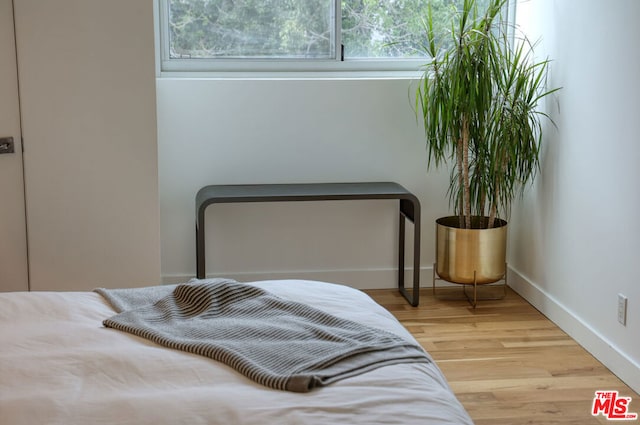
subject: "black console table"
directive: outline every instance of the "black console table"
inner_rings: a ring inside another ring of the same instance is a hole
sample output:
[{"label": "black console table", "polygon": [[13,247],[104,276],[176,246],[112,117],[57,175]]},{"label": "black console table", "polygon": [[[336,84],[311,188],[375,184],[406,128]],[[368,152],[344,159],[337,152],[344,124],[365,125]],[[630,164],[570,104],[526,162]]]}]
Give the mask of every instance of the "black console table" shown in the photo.
[{"label": "black console table", "polygon": [[[367,182],[363,183],[333,183],[287,184],[231,185],[214,185],[206,186],[199,190],[196,196],[196,250],[197,278],[205,278],[206,274],[205,257],[205,210],[210,204],[229,203],[309,201],[342,200],[363,200],[386,199],[399,200],[398,283],[399,290],[411,305],[417,306],[419,302],[420,240],[420,203],[416,196],[397,183],[389,182]],[[409,219],[414,225],[413,290],[411,294],[404,287],[405,245],[405,218]]]}]

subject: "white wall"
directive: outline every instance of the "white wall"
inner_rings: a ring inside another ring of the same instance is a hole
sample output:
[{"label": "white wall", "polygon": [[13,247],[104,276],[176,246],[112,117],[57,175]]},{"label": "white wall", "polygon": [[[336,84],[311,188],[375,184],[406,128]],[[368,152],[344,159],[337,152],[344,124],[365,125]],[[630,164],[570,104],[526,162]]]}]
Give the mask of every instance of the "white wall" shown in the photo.
[{"label": "white wall", "polygon": [[[640,35],[637,19],[640,14],[640,2],[633,0],[603,2],[599,0],[545,1],[523,3],[519,10],[519,21],[535,39],[541,33],[543,38],[540,50],[553,59],[550,84],[564,87],[554,101],[547,103],[547,110],[553,117],[559,128],[547,128],[541,174],[511,218],[510,265],[515,271],[512,283],[530,301],[559,324],[636,390],[640,390],[640,289],[639,281],[640,239],[640,223],[638,219],[640,168],[640,145],[637,138],[640,132],[640,54],[637,45]],[[628,296],[627,326],[617,323],[617,293]]]},{"label": "white wall", "polygon": [[[447,213],[446,172],[426,174],[426,153],[421,131],[412,109],[413,87],[410,80],[197,80],[160,78],[158,82],[159,159],[162,253],[162,272],[165,281],[178,281],[195,275],[195,194],[201,186],[212,184],[378,181],[397,181],[419,196],[423,210],[423,266],[427,277],[433,260],[433,219]],[[395,286],[397,205],[394,201],[350,201],[295,204],[252,204],[212,206],[207,211],[207,270],[209,275],[224,275],[242,279],[257,279],[275,277],[300,277],[338,281],[363,288]],[[408,244],[408,267],[411,250]]]}]

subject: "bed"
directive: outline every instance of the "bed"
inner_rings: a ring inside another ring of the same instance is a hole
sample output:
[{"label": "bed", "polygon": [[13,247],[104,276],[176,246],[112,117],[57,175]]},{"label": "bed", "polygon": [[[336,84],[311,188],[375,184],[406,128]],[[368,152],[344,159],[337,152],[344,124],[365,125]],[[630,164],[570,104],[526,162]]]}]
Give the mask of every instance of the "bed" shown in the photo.
[{"label": "bed", "polygon": [[[98,292],[21,292],[0,294],[0,419],[4,425],[35,424],[154,424],[378,424],[472,424],[471,419],[450,389],[442,373],[426,353],[429,360],[385,365],[305,392],[282,391],[259,384],[228,366],[204,356],[165,347],[145,338],[104,326],[103,322],[116,315],[117,309]],[[308,304],[330,315],[396,334],[413,345],[418,343],[391,314],[362,292],[346,286],[316,281],[279,280],[248,283],[282,299]]]}]

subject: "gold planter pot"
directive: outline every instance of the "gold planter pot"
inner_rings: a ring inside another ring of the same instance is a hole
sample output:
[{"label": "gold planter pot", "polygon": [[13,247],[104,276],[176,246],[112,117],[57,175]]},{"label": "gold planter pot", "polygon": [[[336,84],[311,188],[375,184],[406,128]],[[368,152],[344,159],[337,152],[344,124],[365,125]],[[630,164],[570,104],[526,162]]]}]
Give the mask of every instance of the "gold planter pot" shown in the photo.
[{"label": "gold planter pot", "polygon": [[474,286],[473,301],[467,297],[475,308],[477,297],[476,286],[493,283],[504,279],[506,292],[506,261],[507,221],[496,219],[498,226],[490,229],[480,228],[480,221],[488,219],[484,217],[472,217],[472,229],[459,228],[459,216],[449,216],[436,220],[436,262],[434,266],[434,293],[435,291],[435,273],[443,280],[454,283]]}]

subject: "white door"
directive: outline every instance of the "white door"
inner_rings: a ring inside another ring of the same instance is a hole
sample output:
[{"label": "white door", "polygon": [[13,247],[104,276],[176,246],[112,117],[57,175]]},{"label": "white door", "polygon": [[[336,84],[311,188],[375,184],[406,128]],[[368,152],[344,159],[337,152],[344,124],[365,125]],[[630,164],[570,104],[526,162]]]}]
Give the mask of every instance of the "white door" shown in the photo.
[{"label": "white door", "polygon": [[25,145],[24,158],[30,290],[90,290],[96,287],[133,287],[160,284],[160,252],[156,128],[154,30],[153,0],[14,0],[22,133]]},{"label": "white door", "polygon": [[[26,235],[23,169],[19,103],[12,0],[0,0],[0,166],[0,291],[15,291],[28,290],[27,244]],[[9,147],[12,140],[13,148]]]}]

